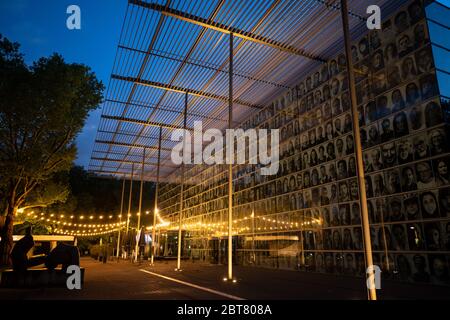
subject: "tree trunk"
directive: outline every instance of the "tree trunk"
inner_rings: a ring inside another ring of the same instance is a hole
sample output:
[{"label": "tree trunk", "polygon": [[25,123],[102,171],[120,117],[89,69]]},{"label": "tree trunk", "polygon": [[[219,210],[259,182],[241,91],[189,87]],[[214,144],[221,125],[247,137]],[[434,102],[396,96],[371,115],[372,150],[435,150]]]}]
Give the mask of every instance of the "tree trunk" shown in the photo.
[{"label": "tree trunk", "polygon": [[1,239],[0,246],[0,266],[10,266],[12,265],[10,256],[13,245],[13,223],[15,214],[17,210],[14,208],[8,207],[8,212],[2,229],[1,227],[0,234]]}]

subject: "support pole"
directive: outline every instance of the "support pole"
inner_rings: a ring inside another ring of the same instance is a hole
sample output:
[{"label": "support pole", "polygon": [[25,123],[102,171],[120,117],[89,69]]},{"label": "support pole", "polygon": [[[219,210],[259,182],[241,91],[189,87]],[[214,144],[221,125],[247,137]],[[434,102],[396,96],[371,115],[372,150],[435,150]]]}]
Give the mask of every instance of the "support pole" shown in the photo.
[{"label": "support pole", "polygon": [[364,248],[367,272],[367,283],[371,284],[370,288],[368,288],[368,298],[371,300],[376,300],[375,277],[373,265],[372,248],[371,243],[368,210],[364,175],[364,171],[360,130],[358,115],[354,73],[351,49],[349,26],[348,15],[347,0],[341,0],[341,13],[344,38],[349,88],[351,99],[351,106],[353,125],[353,131],[355,140],[356,160],[358,179],[358,185],[360,198],[360,202],[364,243]]},{"label": "support pole", "polygon": [[[126,232],[126,237],[128,243],[129,241],[129,236],[128,238],[129,232],[129,226],[131,214],[132,195],[133,180],[134,170],[134,164],[132,164],[132,167],[130,179],[130,187],[129,196],[128,211],[127,215]],[[128,244],[127,242],[127,246],[128,248]],[[127,254],[128,256],[128,251]]]},{"label": "support pole", "polygon": [[140,230],[140,224],[142,208],[143,186],[144,188],[144,178],[145,162],[146,148],[144,148],[143,151],[142,161],[141,168],[141,176],[140,189],[139,204],[138,215],[137,228],[136,230],[139,237],[136,241],[135,252],[135,259],[136,263],[138,261],[139,251]]},{"label": "support pole", "polygon": [[[253,207],[251,216],[252,224],[252,252],[251,263],[256,264],[256,260],[255,245],[255,212]],[[254,208],[254,203],[253,206]]]},{"label": "support pole", "polygon": [[304,246],[304,238],[303,233],[304,231],[303,224],[305,220],[303,215],[303,223],[300,224],[300,267],[303,268],[305,267],[305,263]]},{"label": "support pole", "polygon": [[[157,169],[157,178],[155,192],[154,212],[153,216],[152,237],[152,245],[151,260],[151,264],[155,263],[154,262],[154,257],[156,253],[156,241],[155,243],[156,237],[156,220],[158,212],[158,199],[159,187],[160,165],[160,153],[161,149],[162,133],[162,127],[160,127],[159,134],[158,150]],[[158,244],[159,246],[159,242],[158,240]]]},{"label": "support pole", "polygon": [[[184,199],[183,195],[184,191],[184,184],[185,166],[184,159],[186,150],[183,146],[183,162],[181,165],[181,180],[180,201],[179,220],[178,241],[177,264],[176,270],[181,271],[181,258],[182,226],[183,205]],[[188,104],[188,92],[186,92],[185,95],[184,121],[183,128],[184,126],[183,137],[183,144],[185,143],[186,139],[187,112]]]},{"label": "support pole", "polygon": [[119,224],[118,235],[117,244],[116,257],[119,258],[120,254],[120,247],[121,233],[122,223],[123,205],[124,201],[125,183],[125,178],[124,176],[122,186],[121,203],[120,207]]},{"label": "support pole", "polygon": [[[232,197],[233,188],[232,181],[232,160],[234,156],[234,150],[229,150],[230,154],[229,162],[228,167],[228,279],[232,280],[233,276],[233,272],[232,267],[233,259],[232,255],[233,251],[232,244],[232,204],[233,206]],[[233,114],[233,53],[233,33],[230,33],[229,44],[229,123],[228,125],[229,129],[232,129]],[[229,147],[234,145],[233,141],[231,141],[232,135],[230,135]]]}]

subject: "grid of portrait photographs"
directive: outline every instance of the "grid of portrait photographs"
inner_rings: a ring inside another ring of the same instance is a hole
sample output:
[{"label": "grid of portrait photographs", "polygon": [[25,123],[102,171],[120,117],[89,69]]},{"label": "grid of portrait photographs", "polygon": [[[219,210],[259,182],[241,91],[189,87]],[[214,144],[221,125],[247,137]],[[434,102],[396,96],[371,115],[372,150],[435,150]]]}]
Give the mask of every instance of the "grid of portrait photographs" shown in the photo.
[{"label": "grid of portrait photographs", "polygon": [[[421,1],[414,0],[384,22],[381,30],[371,31],[351,46],[355,76],[358,111],[374,264],[381,266],[383,277],[403,281],[450,285],[450,153],[444,106],[440,101],[427,26]],[[258,165],[239,165],[234,168],[233,227],[237,237],[234,250],[238,263],[271,267],[363,276],[365,272],[354,135],[345,54],[340,54],[307,77],[291,90],[242,124],[242,129],[253,128],[280,129],[280,159],[278,175],[262,176]],[[197,165],[187,172],[183,217],[188,230],[184,247],[214,255],[218,246],[211,241],[212,237],[226,235],[228,193],[226,166]],[[163,213],[176,221],[179,207],[179,184],[163,186],[159,202]]]}]

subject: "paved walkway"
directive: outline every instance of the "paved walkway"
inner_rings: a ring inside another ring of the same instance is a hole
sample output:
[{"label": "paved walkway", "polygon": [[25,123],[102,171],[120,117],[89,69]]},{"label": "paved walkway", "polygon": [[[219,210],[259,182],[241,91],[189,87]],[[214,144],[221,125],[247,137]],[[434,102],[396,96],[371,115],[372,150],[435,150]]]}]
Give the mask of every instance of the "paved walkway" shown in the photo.
[{"label": "paved walkway", "polygon": [[[187,300],[234,299],[279,299],[286,300],[309,299],[366,299],[366,291],[364,287],[364,280],[348,277],[258,268],[235,266],[234,271],[237,278],[237,283],[223,282],[223,278],[227,271],[226,266],[215,266],[206,264],[183,262],[181,272],[174,271],[175,262],[158,262],[152,267],[148,263],[134,264],[124,261],[117,262],[113,261],[104,264],[89,258],[82,258],[81,263],[86,269],[85,281],[84,286],[81,290],[70,290],[63,288],[18,289],[0,289],[0,300],[7,299],[162,299],[166,300],[179,299]],[[416,286],[385,281],[382,284],[383,289],[378,292],[380,299],[450,299],[450,288],[425,286]]]}]

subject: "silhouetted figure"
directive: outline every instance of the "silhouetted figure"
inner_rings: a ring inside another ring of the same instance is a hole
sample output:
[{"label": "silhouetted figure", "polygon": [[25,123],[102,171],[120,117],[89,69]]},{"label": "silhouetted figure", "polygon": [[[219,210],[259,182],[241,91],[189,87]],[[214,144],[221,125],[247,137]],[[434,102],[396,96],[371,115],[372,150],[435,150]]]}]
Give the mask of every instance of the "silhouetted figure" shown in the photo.
[{"label": "silhouetted figure", "polygon": [[18,241],[14,246],[11,254],[11,258],[13,266],[14,271],[19,271],[21,272],[25,271],[30,267],[36,266],[40,264],[44,263],[46,256],[40,256],[28,258],[27,254],[32,247],[33,249],[34,243],[32,232],[32,228],[31,226],[26,229],[26,233],[24,237]]},{"label": "silhouetted figure", "polygon": [[75,265],[80,266],[80,257],[79,252],[77,247],[75,246],[59,243],[50,253],[47,258],[45,263],[46,267],[50,270],[54,270],[59,264],[62,264],[62,271],[66,271],[67,267],[71,265]]}]

